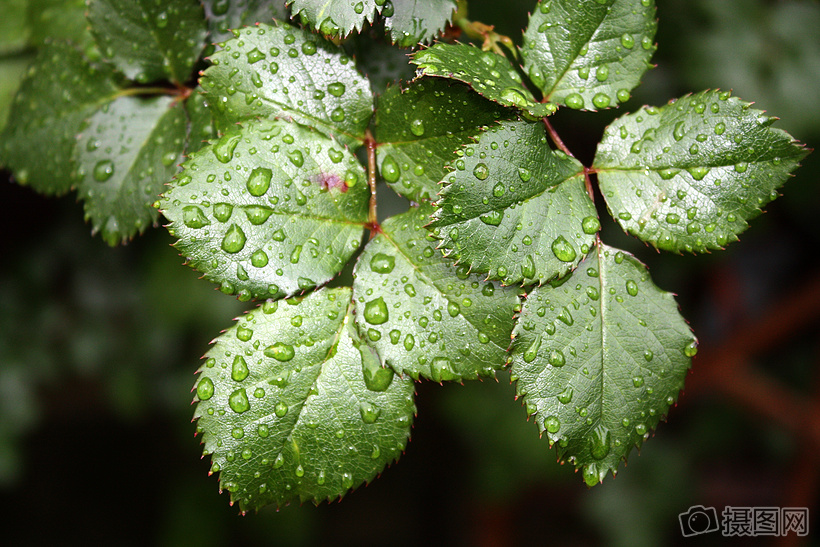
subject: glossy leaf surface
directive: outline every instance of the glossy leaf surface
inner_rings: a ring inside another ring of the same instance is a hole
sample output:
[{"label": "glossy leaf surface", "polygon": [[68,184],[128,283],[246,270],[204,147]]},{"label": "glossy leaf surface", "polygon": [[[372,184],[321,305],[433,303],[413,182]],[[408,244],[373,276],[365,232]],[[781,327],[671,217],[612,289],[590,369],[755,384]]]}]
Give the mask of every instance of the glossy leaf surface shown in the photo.
[{"label": "glossy leaf surface", "polygon": [[224,43],[223,48],[212,56],[212,66],[206,70],[201,80],[207,101],[213,110],[218,128],[224,132],[237,122],[258,117],[285,117],[333,136],[343,143],[353,145],[362,141],[373,111],[373,100],[368,81],[360,75],[351,59],[339,48],[319,37],[285,23],[278,23],[273,26],[263,25],[237,31],[237,37]]},{"label": "glossy leaf surface", "polygon": [[439,183],[447,173],[446,165],[456,158],[456,150],[476,137],[485,126],[495,123],[499,118],[509,113],[498,105],[484,99],[463,85],[433,78],[415,80],[403,90],[397,86],[391,87],[379,98],[376,119],[377,159],[381,175],[396,192],[414,201],[434,199],[440,188]]},{"label": "glossy leaf surface", "polygon": [[380,13],[386,0],[289,0],[289,4],[295,18],[298,14],[304,22],[327,36],[339,36],[344,37],[354,31],[361,31],[367,22],[373,22],[377,13]]},{"label": "glossy leaf surface", "polygon": [[390,463],[398,459],[406,446],[415,409],[413,382],[379,366],[370,349],[361,346],[349,315],[350,289],[321,289],[302,299],[266,303],[247,314],[220,336],[207,354],[195,388],[197,430],[203,434],[204,452],[212,455],[212,472],[220,472],[220,485],[244,511],[273,503],[280,506],[291,502],[332,500],[371,480]]},{"label": "glossy leaf surface", "polygon": [[385,19],[385,25],[393,42],[402,47],[412,47],[421,42],[428,43],[443,30],[452,17],[453,11],[456,7],[455,0],[393,0],[389,3],[394,8],[391,14],[387,4],[381,12]]},{"label": "glossy leaf surface", "polygon": [[652,282],[645,267],[631,255],[599,244],[563,283],[556,287],[545,285],[534,289],[527,297],[515,328],[512,352],[512,376],[517,379],[517,394],[523,398],[528,414],[533,415],[539,431],[558,446],[558,457],[583,469],[584,479],[590,486],[602,480],[609,471],[615,472],[634,446],[640,446],[676,400],[696,349],[696,343],[671,294],[660,290]]},{"label": "glossy leaf surface", "polygon": [[184,171],[165,194],[160,206],[164,215],[170,220],[169,231],[180,239],[176,245],[192,266],[228,294],[238,293],[240,299],[278,297],[308,290],[326,282],[340,271],[360,244],[367,218],[368,191],[365,174],[360,164],[343,146],[325,136],[296,124],[279,120],[271,122],[248,122],[192,155],[183,165]]},{"label": "glossy leaf surface", "polygon": [[271,24],[273,19],[285,20],[288,16],[288,11],[285,5],[285,0],[202,0],[208,20],[208,27],[210,32],[209,41],[215,43],[222,42],[234,37],[231,30],[253,25],[256,23]]},{"label": "glossy leaf surface", "polygon": [[434,249],[435,242],[424,227],[432,210],[428,204],[387,220],[382,226],[383,232],[371,240],[358,260],[353,284],[357,326],[368,344],[376,348],[383,361],[397,372],[416,378],[422,377],[439,382],[453,380],[458,381],[493,375],[504,364],[518,298],[516,288],[505,288],[459,269]]},{"label": "glossy leaf surface", "polygon": [[609,207],[623,229],[660,249],[673,251],[702,252],[723,247],[748,227],[747,221],[760,213],[763,206],[778,196],[777,191],[808,151],[782,130],[769,127],[776,120],[726,92],[715,90],[686,96],[663,107],[648,107],[619,119],[608,128],[597,150],[594,166],[597,170],[601,189]]},{"label": "glossy leaf surface", "polygon": [[476,143],[464,147],[452,173],[448,175],[430,227],[441,240],[439,246],[446,255],[457,259],[457,263],[475,272],[488,273],[490,278],[502,280],[507,285],[541,283],[564,275],[580,261],[594,242],[594,235],[600,227],[594,205],[586,192],[582,165],[562,152],[550,150],[543,124],[511,120],[489,128]]}]

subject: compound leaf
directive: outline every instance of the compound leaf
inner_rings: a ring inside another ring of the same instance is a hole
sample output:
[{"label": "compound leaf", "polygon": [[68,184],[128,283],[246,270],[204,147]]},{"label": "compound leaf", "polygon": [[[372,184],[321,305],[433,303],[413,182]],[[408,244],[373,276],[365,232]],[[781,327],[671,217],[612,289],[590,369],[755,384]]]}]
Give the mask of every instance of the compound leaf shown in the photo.
[{"label": "compound leaf", "polygon": [[261,23],[270,24],[273,19],[283,20],[288,18],[288,11],[283,0],[202,0],[208,22],[211,42],[221,42],[235,37],[230,30]]},{"label": "compound leaf", "polygon": [[167,0],[160,2],[153,0],[90,0],[87,16],[97,43],[104,56],[111,60],[127,77],[140,83],[166,79],[182,84],[190,78],[193,66],[203,49],[207,32],[203,9],[200,3],[194,0]]},{"label": "compound leaf", "polygon": [[82,122],[102,105],[113,99],[119,90],[113,68],[91,64],[76,48],[64,43],[52,43],[43,47],[27,73],[11,106],[7,125],[0,139],[0,155],[3,163],[13,170],[17,181],[45,194],[63,194],[71,187],[71,157]]},{"label": "compound leaf", "polygon": [[414,201],[434,198],[439,190],[439,183],[447,173],[446,165],[456,158],[456,150],[479,134],[483,127],[493,123],[507,113],[496,104],[482,98],[460,83],[433,78],[416,80],[403,90],[397,86],[390,87],[378,100],[376,119],[377,160],[382,177],[398,193]]},{"label": "compound leaf", "polygon": [[558,458],[563,461],[567,459],[583,470],[584,479],[590,486],[602,480],[608,471],[616,472],[621,459],[625,459],[634,445],[639,447],[677,398],[696,348],[696,343],[671,294],[660,290],[652,282],[645,267],[632,256],[599,243],[567,280],[558,286],[545,285],[534,289],[527,297],[515,327],[511,357],[513,377],[517,379],[517,395],[523,396],[528,414],[533,415],[540,432],[546,431],[550,444],[558,443]]},{"label": "compound leaf", "polygon": [[157,212],[151,206],[156,200],[167,182],[176,172],[181,161],[187,130],[187,119],[182,105],[167,97],[144,99],[133,97],[120,97],[91,116],[86,122],[74,154],[78,194],[85,202],[86,215],[91,221],[95,232],[99,231],[106,242],[113,245],[132,237],[156,220]]},{"label": "compound leaf", "polygon": [[387,220],[382,226],[382,232],[370,241],[357,262],[353,286],[357,325],[367,343],[375,348],[383,361],[398,373],[439,381],[474,379],[478,376],[491,376],[504,365],[518,299],[516,288],[499,287],[455,266],[434,249],[434,243],[424,226],[432,210],[431,205],[423,205]]},{"label": "compound leaf", "polygon": [[776,189],[782,185],[808,151],[785,132],[769,127],[776,120],[726,92],[715,90],[686,96],[661,108],[647,107],[617,120],[607,129],[596,153],[594,166],[597,170],[601,189],[609,207],[623,229],[658,248],[673,251],[702,252],[723,247],[748,227],[747,221],[760,213],[760,208],[778,196]]},{"label": "compound leaf", "polygon": [[484,51],[471,45],[438,43],[414,54],[412,61],[419,67],[421,74],[454,79],[468,84],[477,92],[485,97],[502,105],[522,109],[527,114],[535,119],[547,116],[555,112],[555,105],[537,102],[530,91],[523,85],[520,75],[505,57],[491,51]]},{"label": "compound leaf", "polygon": [[322,289],[300,299],[266,303],[246,315],[219,337],[207,355],[195,389],[197,430],[203,434],[204,453],[212,455],[212,472],[220,472],[220,485],[244,511],[273,503],[281,506],[289,502],[310,500],[316,503],[341,496],[365,482],[370,481],[390,463],[397,460],[406,446],[415,410],[413,381],[380,367],[369,348],[361,346],[349,313],[351,289]]},{"label": "compound leaf", "polygon": [[393,0],[389,5],[393,7],[392,14],[387,4],[381,12],[385,19],[385,27],[389,31],[392,41],[402,47],[412,47],[421,42],[429,42],[443,30],[452,17],[456,4],[455,0]]},{"label": "compound leaf", "polygon": [[439,246],[449,256],[472,271],[488,273],[490,278],[502,280],[505,285],[539,283],[562,276],[575,267],[594,243],[594,235],[600,227],[594,205],[586,192],[583,167],[579,162],[560,151],[553,151],[548,147],[543,124],[520,121],[508,121],[489,128],[474,145],[465,146],[453,172],[447,177],[430,228],[442,240]]},{"label": "compound leaf", "polygon": [[294,19],[298,14],[303,22],[327,36],[339,36],[344,37],[352,32],[362,30],[366,22],[372,23],[377,13],[381,13],[385,0],[288,0]]},{"label": "compound leaf", "polygon": [[237,293],[242,300],[295,294],[325,283],[340,271],[359,246],[367,219],[369,194],[364,170],[352,154],[332,139],[297,124],[278,120],[246,123],[195,153],[183,165],[184,172],[171,185],[159,207],[170,222],[169,231],[180,239],[176,245],[192,266],[228,294]]},{"label": "compound leaf", "polygon": [[656,25],[654,0],[589,0],[581,2],[577,0],[541,0],[531,16],[521,51],[525,69],[533,82],[543,93],[545,100],[578,109],[599,110],[629,99],[631,90],[636,87],[645,71],[652,66],[649,61],[656,48],[653,41]]},{"label": "compound leaf", "polygon": [[201,80],[209,104],[213,111],[218,129],[225,131],[234,123],[259,117],[284,117],[314,128],[349,145],[360,145],[373,112],[373,100],[368,81],[357,72],[354,62],[339,48],[319,37],[285,23],[275,23],[274,26],[262,25],[236,32],[237,37],[224,43],[222,49],[211,57],[213,65],[206,70]]}]

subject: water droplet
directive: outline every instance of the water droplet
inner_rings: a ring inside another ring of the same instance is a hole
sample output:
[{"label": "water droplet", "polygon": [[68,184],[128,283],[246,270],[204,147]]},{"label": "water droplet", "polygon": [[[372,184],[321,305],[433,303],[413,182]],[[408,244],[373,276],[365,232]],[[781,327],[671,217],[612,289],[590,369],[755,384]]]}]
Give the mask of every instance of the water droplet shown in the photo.
[{"label": "water droplet", "polygon": [[290,361],[295,355],[295,351],[292,345],[281,342],[276,342],[276,343],[268,347],[264,350],[264,354],[267,356],[283,362]]},{"label": "water droplet", "polygon": [[576,109],[580,109],[584,107],[584,99],[580,94],[576,93],[572,93],[565,98],[565,103],[569,108]]},{"label": "water droplet", "polygon": [[306,55],[312,55],[316,53],[317,49],[316,43],[312,41],[307,41],[302,44],[301,48],[302,52]]},{"label": "water droplet", "polygon": [[266,55],[257,48],[255,48],[247,52],[247,59],[249,64],[253,64],[266,58]]},{"label": "water droplet", "polygon": [[376,325],[382,324],[388,321],[389,315],[387,306],[382,297],[379,297],[366,303],[364,313],[364,317],[367,322]]},{"label": "water droplet", "polygon": [[249,374],[249,370],[246,362],[243,356],[239,355],[236,355],[233,362],[232,367],[231,376],[233,380],[239,382],[244,380]]},{"label": "water droplet", "polygon": [[345,93],[346,89],[345,84],[339,82],[335,82],[328,85],[328,92],[335,97],[341,97]]},{"label": "water droplet", "polygon": [[190,205],[183,208],[183,223],[190,228],[198,229],[210,224],[210,222],[198,206]]},{"label": "water droplet", "polygon": [[560,367],[564,366],[566,362],[564,354],[559,350],[551,350],[548,360],[550,364],[554,367]]},{"label": "water droplet", "polygon": [[432,380],[440,383],[444,381],[450,381],[459,379],[459,376],[453,371],[451,362],[448,358],[442,357],[437,357],[433,359],[430,367],[431,369],[430,375]]},{"label": "water droplet", "polygon": [[214,386],[213,382],[210,378],[206,376],[201,379],[197,386],[196,393],[198,398],[202,401],[208,400],[213,396],[214,390]]},{"label": "water droplet", "polygon": [[274,408],[274,412],[277,417],[284,417],[288,412],[289,408],[287,404],[283,401],[279,401]]},{"label": "water droplet", "polygon": [[518,168],[519,177],[522,181],[523,182],[528,182],[531,178],[531,172],[527,169],[523,168],[519,167],[521,168]]},{"label": "water droplet", "polygon": [[523,354],[523,360],[527,363],[532,362],[536,357],[540,348],[542,341],[541,337],[542,336],[538,335],[529,347]]},{"label": "water droplet", "polygon": [[304,157],[301,150],[292,150],[287,153],[288,158],[293,165],[298,168],[302,167],[304,163]]},{"label": "water droplet", "polygon": [[233,158],[234,152],[241,138],[240,134],[235,133],[233,134],[225,135],[213,145],[212,151],[219,162],[224,163],[229,163]]},{"label": "water droplet", "polygon": [[225,222],[230,219],[233,209],[233,205],[226,203],[218,203],[214,205],[214,215],[217,220],[221,222]]},{"label": "water droplet", "polygon": [[561,425],[560,419],[556,416],[552,415],[544,419],[544,427],[547,432],[553,434],[557,433],[560,429]]},{"label": "water droplet", "polygon": [[104,182],[108,180],[113,176],[114,170],[114,163],[110,160],[100,160],[95,166],[93,170],[93,176],[96,181],[100,182]]},{"label": "water droplet", "polygon": [[691,343],[687,345],[684,349],[684,354],[688,357],[694,357],[697,353],[697,342],[691,342]]},{"label": "water droplet", "polygon": [[557,258],[563,262],[573,262],[577,256],[577,253],[571,243],[564,238],[564,236],[558,236],[553,242],[551,246],[552,251]]},{"label": "water droplet", "polygon": [[628,49],[633,49],[635,42],[634,37],[628,33],[624,33],[621,37],[621,42],[622,46]]},{"label": "water droplet", "polygon": [[522,276],[529,279],[535,278],[536,274],[536,268],[533,259],[531,255],[527,255],[524,262],[521,266]]},{"label": "water droplet", "polygon": [[401,171],[398,164],[391,155],[386,155],[382,163],[381,170],[382,177],[389,183],[394,183],[399,180]]},{"label": "water droplet", "polygon": [[[595,107],[601,109],[607,108],[610,104],[611,100],[609,96],[603,93],[598,93],[594,95],[592,100]],[[599,72],[600,75],[600,69]]]},{"label": "water droplet", "polygon": [[473,170],[474,176],[480,180],[486,180],[489,175],[489,170],[486,164],[482,163],[478,163]]},{"label": "water droplet", "polygon": [[373,369],[365,367],[363,369],[364,380],[368,389],[375,392],[382,392],[386,390],[392,382],[394,374],[392,369],[379,367]]},{"label": "water droplet", "polygon": [[226,253],[235,253],[239,252],[244,248],[246,241],[246,236],[240,227],[236,224],[231,224],[222,240],[221,247]]},{"label": "water droplet", "polygon": [[482,222],[488,225],[495,226],[499,226],[503,220],[504,216],[503,212],[498,210],[494,210],[479,217]]},{"label": "water droplet", "polygon": [[582,228],[585,233],[590,235],[596,233],[601,227],[598,217],[589,216],[582,219]]},{"label": "water droplet", "polygon": [[458,303],[452,302],[448,302],[447,307],[448,314],[452,317],[455,317],[459,315],[460,311],[460,307]]},{"label": "water droplet", "polygon": [[265,206],[250,205],[245,208],[245,212],[249,222],[253,225],[258,226],[264,224],[273,213],[274,212],[272,208]]},{"label": "water droplet", "polygon": [[371,424],[375,423],[379,416],[381,411],[378,407],[373,404],[369,402],[365,402],[360,405],[360,412],[363,422],[367,424]]},{"label": "water droplet", "polygon": [[570,386],[557,396],[557,398],[562,404],[566,404],[570,403],[573,397],[573,390]]},{"label": "water droplet", "polygon": [[370,263],[370,267],[373,272],[384,274],[390,273],[394,269],[395,263],[395,257],[393,256],[382,253],[375,253],[371,259]]},{"label": "water droplet", "polygon": [[601,460],[608,455],[611,449],[611,436],[609,430],[600,425],[593,432],[589,440],[590,446],[590,453],[593,458],[597,460]]},{"label": "water droplet", "polygon": [[270,169],[262,167],[256,167],[251,173],[247,182],[247,189],[252,196],[258,197],[264,195],[267,191],[269,189],[272,177],[272,172]]},{"label": "water droplet", "polygon": [[628,280],[626,283],[626,289],[629,295],[634,296],[638,295],[638,287],[637,283],[633,280]]},{"label": "water droplet", "polygon": [[425,131],[424,124],[423,120],[418,119],[414,119],[410,124],[410,129],[413,134],[417,136],[423,136]]},{"label": "water droplet", "polygon": [[237,413],[242,413],[250,409],[249,401],[246,392],[246,391],[243,387],[232,392],[229,397],[229,405],[232,410]]},{"label": "water droplet", "polygon": [[693,178],[695,180],[699,181],[706,177],[710,170],[710,167],[691,167],[687,169],[687,170]]},{"label": "water droplet", "polygon": [[673,138],[677,141],[682,140],[686,134],[685,125],[683,121],[676,122],[673,132]]}]

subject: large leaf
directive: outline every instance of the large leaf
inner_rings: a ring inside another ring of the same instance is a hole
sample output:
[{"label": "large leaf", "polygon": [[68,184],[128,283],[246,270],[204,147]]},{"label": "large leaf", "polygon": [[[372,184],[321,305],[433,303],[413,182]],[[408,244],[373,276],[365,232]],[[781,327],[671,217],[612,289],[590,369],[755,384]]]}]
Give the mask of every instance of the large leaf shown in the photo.
[{"label": "large leaf", "polygon": [[501,287],[455,267],[434,248],[434,243],[424,226],[432,210],[428,204],[387,220],[382,226],[382,232],[370,241],[357,262],[353,287],[357,326],[369,344],[376,348],[383,361],[397,372],[416,378],[422,377],[438,381],[474,379],[478,376],[491,376],[504,365],[518,299],[517,289]]},{"label": "large leaf", "polygon": [[222,42],[234,37],[230,30],[261,23],[270,24],[273,19],[287,19],[288,13],[284,0],[202,0],[208,21],[211,42]]},{"label": "large leaf", "polygon": [[392,41],[401,47],[412,47],[421,42],[429,42],[443,30],[452,17],[456,4],[455,0],[392,0],[389,4],[385,4],[384,8],[381,12],[385,19],[385,26],[389,31]]},{"label": "large leaf", "polygon": [[364,170],[353,155],[332,139],[294,123],[279,121],[248,122],[192,155],[183,166],[184,172],[173,183],[160,204],[163,214],[170,220],[169,231],[181,239],[176,245],[192,266],[205,274],[205,278],[219,284],[224,293],[236,293],[244,300],[254,297],[279,297],[307,290],[326,282],[339,272],[359,246],[367,219],[369,194]]},{"label": "large leaf", "polygon": [[224,43],[222,49],[211,57],[213,65],[206,70],[201,80],[209,104],[214,111],[218,128],[224,131],[234,123],[259,117],[285,117],[333,136],[345,144],[361,144],[372,114],[373,100],[367,80],[359,74],[352,60],[339,48],[319,37],[285,23],[277,23],[273,26],[263,25],[236,33],[237,37]]},{"label": "large leaf", "polygon": [[12,169],[18,182],[45,194],[61,194],[69,190],[71,185],[71,157],[82,122],[99,107],[114,98],[118,91],[114,71],[110,67],[92,65],[72,46],[62,43],[53,43],[42,48],[22,83],[11,107],[7,125],[0,139],[0,154],[4,164]]},{"label": "large leaf", "polygon": [[127,77],[141,83],[170,78],[173,82],[184,83],[191,77],[193,66],[203,49],[207,31],[202,5],[195,0],[164,0],[160,2],[153,0],[90,0],[87,16],[100,49]]},{"label": "large leaf", "polygon": [[473,46],[462,44],[445,44],[439,43],[414,54],[413,61],[419,68],[423,75],[443,77],[458,80],[468,84],[485,97],[502,105],[522,109],[530,116],[537,119],[554,113],[556,109],[555,105],[537,102],[530,91],[523,85],[520,75],[505,57],[491,51],[485,51]]},{"label": "large leaf", "polygon": [[182,105],[167,97],[144,99],[133,97],[121,97],[99,110],[86,121],[74,154],[74,162],[77,167],[78,194],[85,202],[86,215],[91,221],[95,232],[99,231],[106,242],[113,245],[132,237],[157,219],[157,211],[150,205],[156,201],[165,184],[176,172],[181,161],[187,130],[187,119]]},{"label": "large leaf", "polygon": [[362,30],[366,22],[373,22],[376,14],[381,12],[386,0],[288,0],[294,17],[299,15],[303,22],[308,25],[328,36],[339,36],[344,37],[354,31]]},{"label": "large leaf", "polygon": [[661,108],[647,107],[617,120],[608,128],[597,150],[594,165],[597,170],[601,189],[610,209],[625,230],[658,248],[671,251],[704,252],[708,249],[720,249],[748,227],[747,221],[760,213],[761,207],[778,196],[776,189],[784,183],[808,151],[785,132],[769,127],[776,120],[726,92],[714,90],[686,96]]},{"label": "large leaf", "polygon": [[586,192],[582,164],[562,152],[550,150],[543,124],[521,121],[511,121],[489,128],[475,144],[462,149],[463,157],[455,162],[453,173],[447,177],[431,225],[446,255],[456,258],[458,263],[472,271],[488,273],[490,278],[503,280],[504,284],[543,282],[564,275],[580,261],[594,243],[594,235],[600,227],[594,205]]},{"label": "large leaf", "polygon": [[521,51],[525,68],[532,81],[543,93],[545,100],[578,109],[597,110],[616,105],[629,99],[631,90],[636,87],[645,71],[652,66],[649,61],[656,48],[653,39],[657,27],[654,0],[541,0],[531,16]]},{"label": "large leaf", "polygon": [[512,374],[517,380],[517,395],[523,396],[528,414],[533,415],[539,431],[547,434],[550,444],[557,443],[559,460],[568,460],[583,471],[585,481],[590,485],[600,482],[609,470],[615,473],[621,460],[626,458],[633,446],[640,446],[677,398],[696,348],[696,343],[671,294],[660,290],[652,282],[645,267],[631,255],[599,244],[565,282],[555,287],[548,285],[535,288],[528,296],[516,324],[512,352]]},{"label": "large leaf", "polygon": [[456,150],[473,139],[485,126],[493,123],[507,113],[497,105],[482,98],[463,85],[439,79],[419,79],[403,90],[397,86],[391,87],[379,98],[376,119],[377,159],[381,175],[396,192],[415,201],[434,198],[439,190],[439,183],[447,173],[446,165],[456,158]]},{"label": "large leaf", "polygon": [[204,453],[212,455],[212,472],[220,472],[220,485],[244,511],[273,503],[281,506],[291,501],[329,501],[368,481],[401,456],[408,440],[414,412],[412,379],[396,377],[390,369],[381,369],[371,350],[360,344],[349,314],[350,288],[318,290],[300,301],[269,302],[240,318],[236,325],[225,331],[207,354],[196,387],[198,431],[203,433]]}]

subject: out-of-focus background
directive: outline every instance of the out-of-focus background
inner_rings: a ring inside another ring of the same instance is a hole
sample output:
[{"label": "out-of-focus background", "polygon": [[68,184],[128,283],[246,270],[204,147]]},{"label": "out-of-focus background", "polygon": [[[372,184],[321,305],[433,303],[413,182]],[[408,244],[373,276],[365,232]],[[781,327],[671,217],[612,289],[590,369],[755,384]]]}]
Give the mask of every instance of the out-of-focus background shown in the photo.
[{"label": "out-of-focus background", "polygon": [[[525,544],[643,546],[690,544],[682,537],[677,515],[694,505],[725,507],[809,507],[811,536],[755,539],[753,545],[810,545],[820,519],[820,264],[817,247],[820,236],[820,155],[814,153],[783,189],[783,195],[726,251],[698,257],[660,254],[622,233],[601,207],[604,240],[633,252],[648,264],[657,285],[673,293],[702,343],[682,398],[639,455],[635,450],[617,477],[589,490],[569,466],[560,466],[514,396],[508,377],[462,385],[417,384],[419,413],[406,455],[379,478],[338,503],[267,509],[241,518],[222,495],[194,436],[190,390],[199,359],[212,339],[248,306],[223,295],[181,263],[164,228],[153,229],[124,247],[110,248],[83,223],[82,206],[69,197],[50,200],[5,180],[0,181],[0,530],[4,545],[100,544],[135,545],[409,545],[424,542],[468,546]],[[553,121],[569,147],[588,163],[606,124],[623,112],[707,88],[724,88],[781,118],[777,125],[812,147],[820,143],[820,4],[813,0],[659,0],[656,65],[624,110],[596,114],[562,111]],[[17,0],[0,0],[0,95],[11,92],[28,61],[15,52],[44,38],[35,32],[10,39],[18,30],[9,14]],[[535,0],[470,0],[470,15],[519,40]],[[43,27],[68,34],[82,22],[83,1],[43,0]],[[750,539],[732,541],[715,532],[699,538],[698,545],[752,544]]]}]

